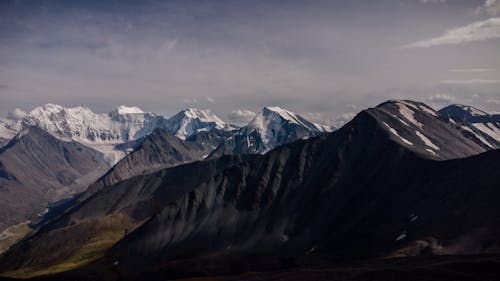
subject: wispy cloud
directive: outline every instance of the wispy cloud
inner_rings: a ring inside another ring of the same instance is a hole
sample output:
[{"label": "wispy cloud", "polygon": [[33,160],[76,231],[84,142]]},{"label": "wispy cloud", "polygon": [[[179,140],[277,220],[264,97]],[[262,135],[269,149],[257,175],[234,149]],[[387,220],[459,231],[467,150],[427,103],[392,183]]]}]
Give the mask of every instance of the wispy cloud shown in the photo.
[{"label": "wispy cloud", "polygon": [[495,16],[500,15],[500,1],[498,0],[486,0],[485,3],[476,9],[476,13],[479,14],[486,14],[491,16]]},{"label": "wispy cloud", "polygon": [[249,110],[239,109],[238,110],[234,110],[230,113],[228,115],[228,120],[232,123],[239,125],[244,125],[250,121],[256,114],[255,112]]},{"label": "wispy cloud", "polygon": [[442,84],[459,84],[463,85],[478,84],[500,84],[500,80],[486,79],[468,79],[464,80],[443,80],[439,82]]},{"label": "wispy cloud", "polygon": [[496,71],[496,69],[490,68],[456,68],[454,69],[449,69],[449,72],[460,73],[478,73],[491,72]]},{"label": "wispy cloud", "polygon": [[496,38],[500,38],[500,16],[482,21],[475,22],[465,26],[448,30],[444,34],[440,36],[419,41],[409,44],[403,46],[404,49],[411,48],[425,48],[444,45],[455,45],[487,40]]},{"label": "wispy cloud", "polygon": [[419,3],[426,4],[437,4],[444,3],[447,1],[445,0],[419,0]]},{"label": "wispy cloud", "polygon": [[198,102],[199,101],[195,98],[187,98],[183,99],[183,102],[187,104],[194,104]]},{"label": "wispy cloud", "polygon": [[436,94],[426,98],[426,101],[435,104],[448,104],[454,102],[455,98],[455,97],[450,95],[438,93],[439,94]]}]

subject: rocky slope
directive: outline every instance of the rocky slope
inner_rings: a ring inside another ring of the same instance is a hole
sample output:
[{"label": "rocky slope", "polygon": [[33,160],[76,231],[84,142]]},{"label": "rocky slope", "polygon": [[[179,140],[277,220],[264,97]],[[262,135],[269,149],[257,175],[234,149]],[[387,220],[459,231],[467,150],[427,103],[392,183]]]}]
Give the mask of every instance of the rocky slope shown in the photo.
[{"label": "rocky slope", "polygon": [[183,140],[160,129],[156,129],[141,142],[136,149],[116,164],[104,175],[97,181],[90,186],[77,200],[82,202],[96,192],[104,187],[135,176],[150,173],[159,170],[204,159],[217,145],[229,136],[230,132],[219,130],[204,131],[193,135],[190,138]]},{"label": "rocky slope", "polygon": [[[328,253],[340,257],[378,257],[422,254],[426,252],[438,254],[461,254],[498,252],[499,246],[495,223],[498,219],[498,179],[490,171],[500,169],[497,150],[476,157],[444,161],[435,161],[468,157],[488,150],[465,136],[460,128],[442,118],[425,105],[408,101],[391,101],[361,112],[349,123],[334,133],[292,143],[250,158],[230,157],[184,165],[132,178],[102,189],[58,218],[45,225],[34,235],[17,244],[0,258],[0,266],[12,276],[27,276],[59,271],[63,268],[81,266],[106,254],[94,263],[134,279],[148,272],[162,275],[169,263],[179,259],[216,255],[228,256],[242,254],[301,256],[319,253]],[[94,242],[101,241],[103,236],[107,239],[96,250]]]},{"label": "rocky slope", "polygon": [[94,181],[106,171],[109,167],[105,161],[102,154],[90,148],[75,142],[64,142],[50,135],[43,130],[36,127],[30,127],[22,131],[0,150],[0,206],[0,229],[4,227],[32,219],[38,213],[42,213],[46,207],[48,202],[60,199],[81,191],[89,184]]},{"label": "rocky slope", "polygon": [[470,137],[475,139],[490,148],[500,148],[500,114],[491,114],[471,106],[457,104],[453,104],[439,110],[440,115],[448,119],[462,128],[467,131]]}]

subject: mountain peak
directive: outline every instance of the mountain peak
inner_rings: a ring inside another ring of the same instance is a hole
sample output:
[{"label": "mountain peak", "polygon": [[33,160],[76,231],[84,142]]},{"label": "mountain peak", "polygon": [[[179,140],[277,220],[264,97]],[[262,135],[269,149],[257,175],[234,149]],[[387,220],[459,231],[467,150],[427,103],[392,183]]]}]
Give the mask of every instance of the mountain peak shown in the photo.
[{"label": "mountain peak", "polygon": [[186,139],[188,137],[201,131],[209,131],[213,129],[224,130],[228,130],[232,128],[210,110],[208,109],[187,108],[187,109],[181,111],[176,114],[168,119],[169,127],[169,132],[182,139]]},{"label": "mountain peak", "polygon": [[130,107],[128,106],[122,105],[115,108],[111,111],[110,115],[117,115],[136,114],[143,114],[144,112],[139,108],[134,106]]},{"label": "mountain peak", "polygon": [[485,116],[486,116],[490,115],[486,112],[472,106],[459,104],[452,104],[445,107],[438,111],[444,116],[446,117],[457,118],[466,121],[472,117]]}]

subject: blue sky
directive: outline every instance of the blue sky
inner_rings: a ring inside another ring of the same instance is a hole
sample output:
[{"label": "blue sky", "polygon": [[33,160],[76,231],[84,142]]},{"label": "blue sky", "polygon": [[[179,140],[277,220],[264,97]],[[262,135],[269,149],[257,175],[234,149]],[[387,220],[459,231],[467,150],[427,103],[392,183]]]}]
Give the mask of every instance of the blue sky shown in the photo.
[{"label": "blue sky", "polygon": [[423,0],[339,1],[284,1],[260,0],[244,1],[49,1],[1,1],[0,9],[0,114],[5,115],[16,107],[26,110],[48,102],[66,105],[86,104],[98,112],[105,112],[120,104],[140,106],[143,110],[169,115],[185,107],[211,108],[223,118],[239,119],[266,105],[281,105],[313,119],[333,122],[361,109],[391,98],[408,98],[426,102],[437,108],[451,102],[471,104],[490,111],[500,111],[500,1]]}]

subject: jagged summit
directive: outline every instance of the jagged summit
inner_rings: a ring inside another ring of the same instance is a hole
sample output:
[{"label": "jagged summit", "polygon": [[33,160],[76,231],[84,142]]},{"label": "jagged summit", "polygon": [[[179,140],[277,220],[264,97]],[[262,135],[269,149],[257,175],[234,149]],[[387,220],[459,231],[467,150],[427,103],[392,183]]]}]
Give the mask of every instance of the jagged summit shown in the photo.
[{"label": "jagged summit", "polygon": [[110,115],[117,115],[136,114],[141,114],[145,112],[139,108],[134,106],[130,107],[128,106],[122,105],[113,109],[110,113]]},{"label": "jagged summit", "polygon": [[210,131],[214,129],[219,130],[230,130],[234,128],[227,124],[210,110],[208,109],[204,109],[188,108],[181,111],[176,114],[168,119],[167,131],[180,138],[185,139],[192,135],[202,131]]},{"label": "jagged summit", "polygon": [[490,114],[480,109],[471,106],[458,104],[454,104],[445,107],[438,111],[441,116],[442,116],[468,132],[471,138],[473,138],[483,143],[490,148],[500,148],[500,114]]},{"label": "jagged summit", "polygon": [[406,100],[390,100],[379,105],[372,109],[368,109],[367,112],[376,118],[381,128],[387,132],[391,139],[398,142],[408,149],[430,158],[447,159],[458,158],[478,153],[488,148],[483,143],[468,137],[467,133],[460,128],[440,116],[438,112],[423,103]]},{"label": "jagged summit", "polygon": [[226,154],[257,154],[264,153],[278,146],[298,140],[312,137],[332,131],[330,127],[318,125],[309,121],[297,114],[282,108],[276,107],[265,107],[249,122],[247,126],[243,127],[234,135],[219,146],[210,156],[211,158]]},{"label": "jagged summit", "polygon": [[500,122],[500,114],[490,114],[480,109],[467,105],[456,104],[452,104],[441,109],[439,111],[440,114],[445,117],[454,119],[456,121],[466,121],[472,123]]}]

